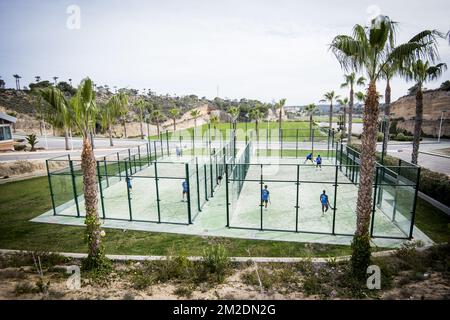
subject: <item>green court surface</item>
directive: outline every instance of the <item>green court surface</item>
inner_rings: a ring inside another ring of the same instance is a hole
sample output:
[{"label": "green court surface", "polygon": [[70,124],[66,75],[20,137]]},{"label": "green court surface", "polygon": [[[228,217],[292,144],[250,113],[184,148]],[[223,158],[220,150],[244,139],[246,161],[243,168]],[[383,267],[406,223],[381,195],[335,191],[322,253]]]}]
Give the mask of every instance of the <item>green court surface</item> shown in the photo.
[{"label": "green court surface", "polygon": [[[208,176],[218,177],[224,166],[222,162],[211,165],[211,157],[170,156],[143,167],[132,174],[132,189],[128,190],[124,175],[101,179],[102,193],[99,197],[99,211],[104,227],[159,232],[252,239],[341,244],[350,244],[356,223],[356,202],[358,185],[350,181],[345,172],[337,169],[334,158],[325,159],[321,168],[305,162],[303,158],[256,157],[257,150],[253,150],[245,181],[235,181],[232,174],[228,184],[228,209],[226,179],[208,180]],[[405,236],[409,233],[411,205],[410,197],[415,195],[409,186],[386,186],[379,187],[373,222],[373,245],[395,248],[405,241]],[[74,225],[84,225],[84,204],[82,194],[77,198],[81,217],[77,217],[76,200],[63,195],[72,189],[71,176],[57,175],[52,177],[58,184],[56,194],[60,193],[56,209],[57,215],[52,210],[37,217],[31,221]],[[192,224],[189,224],[189,205],[182,195],[182,184],[188,175],[190,182],[190,214]],[[261,182],[269,187],[270,201],[267,209],[261,207]],[[332,207],[323,216],[319,196],[325,189]],[[414,226],[413,236],[427,244],[433,243],[424,233]],[[241,183],[240,193],[237,187]],[[227,211],[229,224],[227,228]]]}]

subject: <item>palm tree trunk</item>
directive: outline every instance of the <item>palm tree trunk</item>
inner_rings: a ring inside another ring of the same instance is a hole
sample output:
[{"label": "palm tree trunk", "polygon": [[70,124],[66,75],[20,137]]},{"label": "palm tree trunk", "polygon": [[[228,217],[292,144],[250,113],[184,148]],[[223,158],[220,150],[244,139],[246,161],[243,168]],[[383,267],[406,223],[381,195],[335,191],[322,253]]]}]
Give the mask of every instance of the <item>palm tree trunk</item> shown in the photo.
[{"label": "palm tree trunk", "polygon": [[108,129],[108,133],[110,142],[110,146],[112,147],[114,146],[112,136],[111,124],[110,126],[109,124]]},{"label": "palm tree trunk", "polygon": [[349,110],[348,129],[348,134],[347,143],[350,144],[351,144],[352,134],[352,119],[353,111],[354,97],[353,86],[351,86],[349,101]]},{"label": "palm tree trunk", "polygon": [[385,115],[386,119],[385,126],[385,133],[383,141],[383,146],[382,151],[384,151],[384,155],[388,154],[387,153],[387,146],[389,138],[390,120],[390,112],[391,92],[390,82],[388,78],[385,90]]},{"label": "palm tree trunk", "polygon": [[96,171],[96,163],[93,151],[89,137],[89,134],[86,133],[83,138],[83,148],[81,158],[81,164],[83,175],[83,190],[86,214],[87,234],[89,235],[88,240],[88,244],[89,250],[88,254],[90,258],[97,257],[101,252],[101,233],[98,212],[97,182]]},{"label": "palm tree trunk", "polygon": [[157,123],[157,132],[158,138],[160,136],[160,132],[159,121]]},{"label": "palm tree trunk", "polygon": [[331,131],[332,127],[332,120],[333,110],[333,106],[332,101],[330,101],[330,105],[329,118],[329,128]]},{"label": "palm tree trunk", "polygon": [[347,109],[345,105],[344,104],[343,117],[343,137],[347,131],[346,128],[346,123],[347,113]]},{"label": "palm tree trunk", "polygon": [[126,122],[124,119],[123,121],[124,133],[124,137],[127,138]]},{"label": "palm tree trunk", "polygon": [[147,133],[147,138],[151,137],[150,136],[150,132],[149,123],[150,122],[146,121]]},{"label": "palm tree trunk", "polygon": [[363,116],[363,133],[361,139],[360,179],[360,184],[358,192],[356,211],[357,216],[356,231],[352,244],[353,251],[351,260],[353,273],[359,278],[365,277],[367,268],[370,262],[370,242],[369,227],[372,210],[372,197],[374,176],[376,143],[377,133],[377,121],[379,112],[378,103],[378,99],[375,82],[371,82],[368,89]]},{"label": "palm tree trunk", "polygon": [[65,127],[64,132],[65,144],[65,148],[66,150],[70,150],[69,141],[69,136],[68,131]]},{"label": "palm tree trunk", "polygon": [[310,138],[311,142],[313,138],[312,135],[312,127],[313,117],[311,113],[310,115]]},{"label": "palm tree trunk", "polygon": [[39,123],[39,128],[41,137],[43,134],[43,120],[41,119]]},{"label": "palm tree trunk", "polygon": [[418,88],[416,95],[416,112],[414,130],[413,145],[412,158],[411,162],[414,164],[418,164],[418,155],[419,151],[420,139],[422,129],[423,113],[423,94],[421,84]]},{"label": "palm tree trunk", "polygon": [[144,139],[143,126],[142,121],[140,121],[140,127],[141,139]]},{"label": "palm tree trunk", "polygon": [[173,120],[174,132],[176,131],[176,119],[174,118]]}]

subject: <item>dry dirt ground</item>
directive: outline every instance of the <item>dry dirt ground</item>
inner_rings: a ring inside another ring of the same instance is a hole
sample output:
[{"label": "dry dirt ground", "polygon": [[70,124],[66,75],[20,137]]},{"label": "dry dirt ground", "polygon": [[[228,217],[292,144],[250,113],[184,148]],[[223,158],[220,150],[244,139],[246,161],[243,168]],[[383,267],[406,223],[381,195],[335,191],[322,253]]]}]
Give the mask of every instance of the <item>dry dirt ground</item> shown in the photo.
[{"label": "dry dirt ground", "polygon": [[[260,264],[256,266],[250,262],[231,266],[224,274],[223,281],[215,281],[212,274],[198,282],[191,280],[197,276],[192,273],[195,267],[184,260],[180,259],[163,265],[149,264],[145,262],[113,263],[113,271],[107,277],[94,277],[82,274],[80,289],[69,289],[67,282],[70,276],[62,266],[79,265],[80,261],[60,261],[53,259],[54,263],[43,263],[42,276],[38,274],[36,266],[30,258],[25,264],[17,260],[0,260],[0,299],[62,299],[66,300],[79,299],[111,299],[115,300],[164,299],[223,299],[227,300],[240,299],[394,299],[450,299],[449,257],[447,252],[440,255],[438,263],[428,259],[423,261],[415,257],[401,255],[379,262],[384,274],[390,275],[390,281],[382,279],[382,290],[374,290],[358,295],[351,293],[351,281],[343,280],[343,267],[335,263],[318,266],[306,262],[300,265],[290,264]],[[383,270],[387,265],[390,271]]]}]

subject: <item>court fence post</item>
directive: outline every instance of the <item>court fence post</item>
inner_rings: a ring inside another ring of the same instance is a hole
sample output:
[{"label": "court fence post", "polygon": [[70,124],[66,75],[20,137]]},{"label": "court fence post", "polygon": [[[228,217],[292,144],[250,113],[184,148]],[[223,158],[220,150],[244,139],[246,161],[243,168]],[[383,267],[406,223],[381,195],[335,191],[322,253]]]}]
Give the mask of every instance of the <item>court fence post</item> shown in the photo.
[{"label": "court fence post", "polygon": [[296,158],[298,158],[298,143],[299,131],[300,130],[296,129]]},{"label": "court fence post", "polygon": [[296,213],[296,219],[295,232],[298,232],[298,223],[299,205],[299,188],[300,184],[299,181],[299,177],[300,165],[297,164],[297,168],[296,185],[296,207],[295,205]]},{"label": "court fence post", "polygon": [[100,165],[98,160],[97,163],[97,173],[99,186],[100,196],[101,205],[102,211],[102,216],[104,220],[105,218],[105,213],[104,202],[103,189],[101,180]]},{"label": "court fence post", "polygon": [[197,200],[198,210],[201,211],[202,211],[201,209],[200,192],[199,172],[198,160],[197,156],[195,159],[196,161],[196,176],[197,194]]},{"label": "court fence post", "polygon": [[[130,179],[128,171],[128,161],[125,161],[125,165],[126,181],[127,194],[128,202],[129,214],[130,218],[129,221],[132,221],[132,211],[131,200],[131,196],[130,192],[129,183]],[[131,161],[129,164],[131,168]]]},{"label": "court fence post", "polygon": [[417,177],[415,191],[415,195],[414,197],[412,210],[411,215],[412,213],[410,225],[409,239],[411,239],[413,235],[413,231],[415,218],[416,212],[417,200],[418,196],[420,179],[421,167],[417,167]]},{"label": "court fence post", "polygon": [[[107,187],[109,187],[109,182],[108,173],[106,160],[106,156],[104,156],[103,161],[104,166],[105,174],[106,179]],[[97,161],[97,166],[99,166],[99,161]]]},{"label": "court fence post", "polygon": [[375,169],[375,174],[374,193],[373,202],[372,215],[370,231],[370,237],[373,237],[374,222],[375,218],[376,204],[377,193],[378,185],[378,166],[376,166]]},{"label": "court fence post", "polygon": [[169,141],[169,133],[167,129],[166,130],[166,140],[167,152],[167,156],[170,156],[170,152]]},{"label": "court fence post", "polygon": [[146,143],[147,160],[147,165],[150,166],[151,159],[151,155],[150,146],[149,142]]},{"label": "court fence post", "polygon": [[230,203],[229,200],[229,182],[228,169],[228,165],[229,164],[225,163],[225,171],[226,189],[226,227],[228,228],[230,227],[229,210]]},{"label": "court fence post", "polygon": [[263,164],[260,164],[261,173],[260,176],[260,200],[259,198],[260,206],[260,229],[262,232],[263,228],[263,203],[262,199],[263,187]]},{"label": "court fence post", "polygon": [[50,160],[46,160],[46,166],[48,178],[49,187],[50,191],[52,205],[53,211],[53,215],[56,215],[56,210],[54,198],[54,194],[52,186],[51,178],[51,174],[49,169],[49,165],[48,161]]},{"label": "court fence post", "polygon": [[191,207],[191,198],[190,196],[191,192],[189,174],[189,165],[190,164],[186,163],[185,164],[186,180],[188,188],[187,196],[187,200],[188,218],[188,224],[192,224]]},{"label": "court fence post", "polygon": [[121,172],[120,159],[119,152],[115,153],[117,154],[117,163],[118,167],[119,181],[121,181],[122,176]]},{"label": "court fence post", "polygon": [[157,209],[158,219],[158,223],[161,223],[161,213],[160,206],[159,187],[159,182],[157,166],[157,162],[155,161],[154,165],[155,177],[155,185],[156,195]]},{"label": "court fence post", "polygon": [[203,165],[204,177],[205,179],[204,180],[205,196],[205,200],[208,201],[209,201],[208,198],[208,190],[207,179],[208,181],[207,177],[207,173],[206,164]]},{"label": "court fence post", "polygon": [[141,171],[142,169],[141,154],[140,149],[140,145],[138,145],[138,155],[139,167]]},{"label": "court fence post", "polygon": [[211,193],[211,197],[215,196],[214,195],[214,191],[213,176],[213,169],[211,157],[210,155],[210,164],[209,162],[210,170],[210,183]]},{"label": "court fence post", "polygon": [[76,207],[77,213],[77,217],[80,217],[80,213],[78,199],[76,185],[76,181],[73,166],[73,160],[69,160],[69,163],[71,175],[72,181],[72,185]]},{"label": "court fence post", "polygon": [[158,153],[157,155],[156,141],[153,141],[154,148],[155,160],[156,161],[157,161],[157,157]]},{"label": "court fence post", "polygon": [[332,232],[333,235],[335,235],[335,231],[336,213],[337,196],[338,188],[338,167],[336,164],[335,169],[335,174],[334,193],[334,198],[333,213]]}]

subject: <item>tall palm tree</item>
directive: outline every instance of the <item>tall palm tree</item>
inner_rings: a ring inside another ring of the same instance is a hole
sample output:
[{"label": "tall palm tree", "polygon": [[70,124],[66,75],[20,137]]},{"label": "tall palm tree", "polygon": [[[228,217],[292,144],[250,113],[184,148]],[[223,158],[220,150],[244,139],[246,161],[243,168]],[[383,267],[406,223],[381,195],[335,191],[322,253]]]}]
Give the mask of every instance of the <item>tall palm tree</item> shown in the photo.
[{"label": "tall palm tree", "polygon": [[210,118],[210,122],[213,126],[214,130],[218,129],[217,128],[218,123],[219,125],[220,119],[217,115],[212,115]]},{"label": "tall palm tree", "polygon": [[86,77],[80,84],[76,93],[69,102],[73,111],[73,122],[82,136],[83,140],[83,147],[81,157],[81,167],[83,175],[83,191],[86,215],[85,223],[87,227],[88,253],[88,257],[83,263],[84,269],[93,269],[103,267],[105,262],[104,249],[102,245],[101,226],[98,213],[98,194],[96,168],[96,162],[90,139],[90,135],[96,122],[97,108],[95,101],[95,92],[93,89],[93,81]]},{"label": "tall palm tree", "polygon": [[200,111],[195,109],[190,112],[190,116],[194,119],[194,126],[196,129],[197,125],[197,120],[200,116]]},{"label": "tall palm tree", "polygon": [[40,82],[41,77],[39,76],[35,76],[35,78],[36,82]]},{"label": "tall palm tree", "polygon": [[[395,36],[395,24],[386,16],[379,16],[371,21],[371,25],[367,27],[357,24],[353,29],[353,36],[337,35],[329,46],[344,70],[364,71],[369,82],[365,103],[363,122],[363,132],[361,140],[360,182],[356,209],[357,213],[357,222],[355,235],[352,244],[353,251],[351,260],[352,270],[355,276],[361,280],[365,278],[367,267],[370,262],[370,242],[369,227],[372,210],[372,190],[374,178],[377,125],[379,111],[378,104],[378,96],[376,88],[376,82],[379,78],[385,64],[394,61],[409,61],[419,54],[428,54],[433,51],[433,48],[417,40],[396,46],[394,42]],[[424,35],[422,39],[428,37]]]},{"label": "tall palm tree", "polygon": [[352,131],[353,109],[354,103],[354,89],[355,85],[358,86],[362,86],[364,85],[366,80],[365,78],[361,76],[357,78],[356,79],[356,74],[353,72],[348,74],[344,75],[345,79],[345,82],[341,84],[341,88],[350,88],[349,99],[349,104],[348,125],[348,136],[347,143],[351,145]]},{"label": "tall palm tree", "polygon": [[67,79],[69,80],[69,83],[72,88],[72,79],[71,78]]},{"label": "tall palm tree", "polygon": [[422,59],[418,59],[410,64],[406,69],[402,71],[408,81],[415,81],[416,106],[416,110],[413,143],[412,158],[411,163],[417,164],[421,133],[422,129],[423,113],[423,84],[429,81],[439,78],[447,68],[446,63],[440,63],[436,65],[432,65],[427,61],[424,62]]},{"label": "tall palm tree", "polygon": [[16,86],[16,90],[20,90],[20,82],[21,76],[17,75],[19,74],[14,74],[13,77],[15,78]]},{"label": "tall palm tree", "polygon": [[160,123],[163,121],[164,117],[160,110],[158,109],[156,109],[152,111],[151,116],[151,121],[156,124],[157,128],[157,133],[159,137],[160,134]]},{"label": "tall palm tree", "polygon": [[240,107],[238,106],[233,106],[228,109],[228,113],[230,114],[230,119],[234,126],[236,126],[236,122],[239,116],[240,112]]},{"label": "tall palm tree", "polygon": [[323,96],[324,99],[320,100],[320,102],[328,102],[330,103],[329,116],[329,130],[333,129],[332,128],[333,107],[333,101],[334,101],[340,97],[340,96],[335,94],[335,91],[330,91],[326,93]]},{"label": "tall palm tree", "polygon": [[179,116],[180,113],[180,109],[178,108],[171,108],[169,111],[169,117],[173,120],[173,124],[174,132],[176,131],[176,120]]},{"label": "tall palm tree", "polygon": [[141,139],[144,139],[143,125],[144,117],[144,113],[146,109],[146,101],[143,99],[139,99],[134,103],[135,111],[136,111],[138,115],[138,119],[140,124],[140,131]]},{"label": "tall palm tree", "polygon": [[72,118],[72,112],[69,104],[63,92],[59,88],[53,87],[48,87],[39,89],[38,93],[47,104],[49,108],[48,109],[48,118],[53,127],[64,131],[65,143],[65,149],[70,151],[69,140],[69,131],[71,130],[72,124],[71,120]]},{"label": "tall palm tree", "polygon": [[124,94],[115,94],[109,99],[107,103],[98,106],[99,115],[103,129],[107,130],[110,142],[110,146],[114,146],[112,135],[112,126],[117,120],[120,116],[123,108],[128,104],[128,97]]},{"label": "tall palm tree", "polygon": [[342,120],[343,134],[342,136],[343,138],[346,132],[346,125],[347,111],[347,107],[349,103],[349,99],[346,97],[342,98],[337,99],[337,101],[342,109],[343,109],[343,122]]},{"label": "tall palm tree", "polygon": [[277,110],[278,108],[279,112],[279,120],[278,118],[279,124],[279,130],[281,133],[282,121],[282,115],[285,103],[286,103],[286,99],[282,98],[284,99],[278,100],[280,101],[275,104]]},{"label": "tall palm tree", "polygon": [[60,78],[55,76],[53,77],[54,83],[55,87],[57,84],[57,79]]},{"label": "tall palm tree", "polygon": [[313,114],[317,112],[318,108],[316,104],[312,103],[312,104],[307,105],[304,110],[309,115],[310,129],[310,139],[312,139],[313,123]]},{"label": "tall palm tree", "polygon": [[249,118],[255,120],[255,127],[257,139],[259,139],[259,123],[261,120],[263,116],[263,114],[260,109],[259,105],[257,104],[256,106],[252,108],[249,112]]}]

